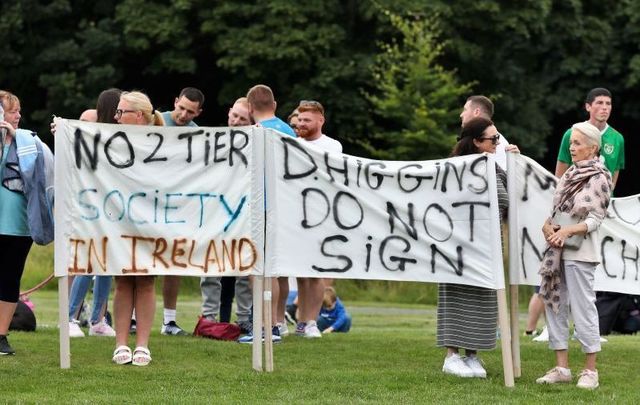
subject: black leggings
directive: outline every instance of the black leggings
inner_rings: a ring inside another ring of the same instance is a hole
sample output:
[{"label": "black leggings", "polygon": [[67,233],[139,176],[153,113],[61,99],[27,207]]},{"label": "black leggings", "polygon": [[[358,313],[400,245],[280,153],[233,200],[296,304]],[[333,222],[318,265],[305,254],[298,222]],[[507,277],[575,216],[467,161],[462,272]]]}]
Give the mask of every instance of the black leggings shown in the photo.
[{"label": "black leggings", "polygon": [[20,281],[24,270],[25,263],[32,243],[31,237],[6,235],[0,235],[0,301],[15,303],[19,300]]}]

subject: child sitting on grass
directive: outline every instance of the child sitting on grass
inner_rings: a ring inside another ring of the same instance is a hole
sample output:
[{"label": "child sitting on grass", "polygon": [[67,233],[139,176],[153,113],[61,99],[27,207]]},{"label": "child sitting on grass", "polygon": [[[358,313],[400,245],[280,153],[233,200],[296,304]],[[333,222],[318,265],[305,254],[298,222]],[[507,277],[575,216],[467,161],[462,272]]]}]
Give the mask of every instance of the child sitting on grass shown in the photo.
[{"label": "child sitting on grass", "polygon": [[323,304],[319,315],[317,321],[318,328],[325,334],[336,332],[349,332],[351,325],[351,316],[347,313],[343,304],[337,296],[334,287],[326,287],[324,291]]}]

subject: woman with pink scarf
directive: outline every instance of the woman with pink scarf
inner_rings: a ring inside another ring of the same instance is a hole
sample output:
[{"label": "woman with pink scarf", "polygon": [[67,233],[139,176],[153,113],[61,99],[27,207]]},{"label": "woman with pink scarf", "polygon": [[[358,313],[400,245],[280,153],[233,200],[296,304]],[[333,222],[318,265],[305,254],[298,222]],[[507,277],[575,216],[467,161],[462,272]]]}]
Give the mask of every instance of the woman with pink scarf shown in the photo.
[{"label": "woman with pink scarf", "polygon": [[585,365],[579,376],[577,387],[585,389],[596,389],[599,385],[596,364],[596,353],[601,351],[598,314],[595,304],[594,275],[596,267],[600,260],[596,232],[605,216],[610,199],[612,177],[599,158],[601,135],[599,130],[587,121],[573,125],[570,141],[570,152],[573,164],[560,179],[554,195],[552,214],[542,228],[547,244],[539,272],[542,277],[540,294],[545,304],[550,348],[556,352],[556,366],[536,381],[540,384],[569,383],[572,379],[568,363],[569,313],[570,307],[582,349],[586,356]]}]

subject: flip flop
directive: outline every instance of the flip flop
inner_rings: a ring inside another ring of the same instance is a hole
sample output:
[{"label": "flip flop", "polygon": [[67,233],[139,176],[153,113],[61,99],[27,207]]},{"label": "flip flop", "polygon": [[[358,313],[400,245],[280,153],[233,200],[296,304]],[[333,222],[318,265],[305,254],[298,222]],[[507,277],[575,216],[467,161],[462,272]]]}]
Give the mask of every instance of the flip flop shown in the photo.
[{"label": "flip flop", "polygon": [[149,349],[145,347],[139,346],[135,348],[133,353],[132,364],[136,366],[147,366],[152,360]]},{"label": "flip flop", "polygon": [[132,362],[132,354],[131,350],[128,346],[122,345],[116,348],[113,355],[112,359],[114,363],[121,365],[128,364]]}]

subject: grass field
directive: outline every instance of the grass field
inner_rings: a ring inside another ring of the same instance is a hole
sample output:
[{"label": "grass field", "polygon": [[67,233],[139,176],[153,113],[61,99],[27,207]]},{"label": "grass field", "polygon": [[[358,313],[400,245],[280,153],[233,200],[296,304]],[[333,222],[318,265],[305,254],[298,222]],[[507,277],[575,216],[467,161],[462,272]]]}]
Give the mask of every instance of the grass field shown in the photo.
[{"label": "grass field", "polygon": [[[522,339],[522,375],[513,389],[504,388],[500,349],[482,354],[488,373],[488,379],[461,379],[441,374],[443,351],[435,346],[435,308],[431,306],[372,304],[346,301],[347,307],[354,317],[352,333],[330,335],[311,341],[294,336],[287,337],[274,349],[275,369],[274,373],[258,373],[251,369],[251,346],[191,337],[168,337],[159,335],[160,310],[150,344],[154,360],[148,367],[116,366],[110,362],[114,339],[90,337],[71,340],[72,364],[69,370],[59,369],[57,317],[57,300],[55,292],[44,291],[32,295],[39,324],[36,333],[11,333],[10,340],[18,355],[0,357],[0,402],[15,403],[400,403],[464,403],[601,403],[634,404],[640,402],[640,356],[638,336],[611,336],[599,359],[601,388],[593,392],[578,390],[575,385],[543,386],[535,385],[535,379],[553,366],[552,353],[546,345]],[[193,328],[199,309],[199,297],[181,297],[178,310],[179,322],[186,328]],[[578,372],[582,357],[578,344],[571,342],[571,361],[574,373]]]}]

